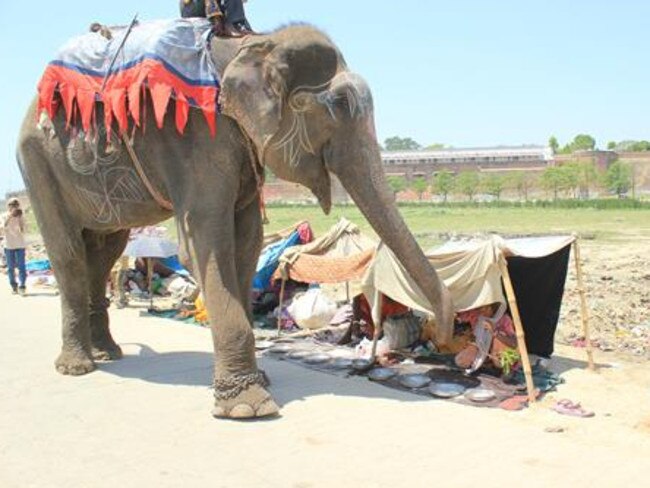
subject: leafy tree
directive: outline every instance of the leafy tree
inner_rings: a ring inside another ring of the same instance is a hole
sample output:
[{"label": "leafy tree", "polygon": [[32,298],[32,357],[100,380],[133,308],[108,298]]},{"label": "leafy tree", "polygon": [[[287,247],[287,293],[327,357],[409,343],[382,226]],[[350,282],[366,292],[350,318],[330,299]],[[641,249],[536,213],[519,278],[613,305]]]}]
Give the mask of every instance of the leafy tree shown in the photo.
[{"label": "leafy tree", "polygon": [[571,196],[575,197],[576,195],[580,179],[581,163],[574,162],[572,163],[566,163],[559,167],[561,178],[561,188],[565,193],[567,197]]},{"label": "leafy tree", "polygon": [[518,171],[513,173],[509,177],[509,184],[512,188],[516,189],[520,200],[528,201],[528,197],[529,193],[533,186],[535,181],[535,175],[528,171]]},{"label": "leafy tree", "polygon": [[616,195],[621,198],[630,190],[632,183],[632,168],[627,164],[620,161],[615,161],[608,169],[605,175],[605,183],[607,188],[611,193]]},{"label": "leafy tree", "polygon": [[548,144],[554,154],[558,153],[559,148],[559,144],[557,139],[554,135],[549,138]]},{"label": "leafy tree", "polygon": [[446,171],[442,171],[434,175],[433,184],[433,188],[436,194],[441,195],[445,204],[448,198],[449,193],[454,190],[455,182],[455,178],[452,172]]},{"label": "leafy tree", "polygon": [[467,196],[469,201],[473,201],[474,196],[479,188],[480,182],[480,177],[478,171],[466,171],[460,173],[456,178],[456,187],[460,193]]},{"label": "leafy tree", "polygon": [[585,134],[579,134],[574,137],[572,142],[564,146],[560,152],[565,153],[572,153],[577,151],[594,150],[596,145],[596,141],[591,135]]},{"label": "leafy tree", "polygon": [[541,184],[543,188],[547,191],[552,191],[553,195],[553,200],[557,200],[559,192],[560,192],[563,186],[563,176],[562,172],[561,167],[557,166],[548,166],[544,171],[540,179]]},{"label": "leafy tree", "polygon": [[489,174],[483,181],[483,186],[486,193],[496,198],[497,202],[499,200],[505,184],[505,179],[502,175],[494,174]]},{"label": "leafy tree", "polygon": [[650,151],[650,141],[644,140],[640,141],[637,141],[632,147],[632,151],[635,152],[645,152]]},{"label": "leafy tree", "polygon": [[388,183],[394,194],[395,195],[405,190],[407,186],[406,179],[402,176],[393,175],[387,177]]},{"label": "leafy tree", "polygon": [[599,175],[595,165],[592,161],[572,161],[562,166],[566,172],[566,184],[573,189],[577,189],[581,197],[589,199],[591,189],[598,183]]},{"label": "leafy tree", "polygon": [[607,144],[607,148],[608,150],[612,150],[616,149],[617,143],[614,141],[609,141]]},{"label": "leafy tree", "polygon": [[407,137],[408,138],[401,138],[397,136],[392,137],[388,138],[384,141],[384,146],[387,151],[400,151],[417,150],[421,149],[421,145],[412,139]]},{"label": "leafy tree", "polygon": [[424,177],[415,177],[411,182],[410,186],[418,195],[419,200],[422,200],[423,193],[427,190],[429,185],[427,181]]},{"label": "leafy tree", "polygon": [[575,136],[575,137],[572,143],[572,151],[587,150],[594,150],[596,145],[595,139],[591,136],[587,134],[579,134]]},{"label": "leafy tree", "polygon": [[439,143],[434,143],[429,145],[424,149],[429,150],[441,150],[446,148],[445,144]]}]

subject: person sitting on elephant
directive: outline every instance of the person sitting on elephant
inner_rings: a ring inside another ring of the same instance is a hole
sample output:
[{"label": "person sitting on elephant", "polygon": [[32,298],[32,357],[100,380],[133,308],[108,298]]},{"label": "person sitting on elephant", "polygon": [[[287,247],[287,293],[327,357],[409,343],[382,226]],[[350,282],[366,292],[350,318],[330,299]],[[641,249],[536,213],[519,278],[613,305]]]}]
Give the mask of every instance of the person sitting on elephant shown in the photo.
[{"label": "person sitting on elephant", "polygon": [[185,18],[192,17],[204,17],[211,21],[213,25],[213,29],[216,35],[222,37],[240,37],[254,33],[246,17],[243,4],[248,0],[181,0],[180,7],[181,17]]}]

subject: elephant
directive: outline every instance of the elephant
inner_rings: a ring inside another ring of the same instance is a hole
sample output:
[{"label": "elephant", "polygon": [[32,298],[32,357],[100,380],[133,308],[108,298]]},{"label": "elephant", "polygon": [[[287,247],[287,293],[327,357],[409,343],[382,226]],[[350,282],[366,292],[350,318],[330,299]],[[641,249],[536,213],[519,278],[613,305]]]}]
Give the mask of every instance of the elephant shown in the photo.
[{"label": "elephant", "polygon": [[[30,105],[19,134],[17,158],[59,287],[62,312],[62,348],[54,366],[59,373],[78,376],[95,370],[96,361],[120,359],[122,351],[110,333],[106,284],[111,268],[126,247],[130,228],[155,224],[175,216],[182,256],[187,258],[203,292],[211,324],[214,353],[214,417],[239,419],[272,416],[280,412],[256,363],[250,299],[250,291],[263,236],[260,178],[266,166],[279,178],[308,187],[326,214],[331,209],[331,174],[336,176],[379,236],[395,254],[431,303],[439,324],[450,325],[454,318],[450,295],[402,219],[385,178],[375,131],[373,100],[367,82],[350,70],[335,43],[317,28],[307,25],[291,25],[267,34],[237,39],[213,38],[209,53],[221,79],[216,135],[211,134],[199,109],[190,109],[184,136],[174,130],[174,109],[170,106],[162,127],[150,127],[134,136],[132,146],[148,182],[134,175],[134,157],[117,135],[98,130],[99,143],[95,144],[66,127],[66,119],[60,113],[50,118],[38,113],[36,100]],[[102,112],[102,102],[96,101],[96,110]]]}]

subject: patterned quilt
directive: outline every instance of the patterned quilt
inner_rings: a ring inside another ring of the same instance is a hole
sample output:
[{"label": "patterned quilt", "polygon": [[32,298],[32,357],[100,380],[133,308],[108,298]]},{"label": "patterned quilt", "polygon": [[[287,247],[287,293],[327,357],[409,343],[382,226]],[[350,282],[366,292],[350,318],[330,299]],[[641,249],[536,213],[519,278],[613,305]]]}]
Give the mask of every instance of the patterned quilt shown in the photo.
[{"label": "patterned quilt", "polygon": [[208,53],[208,39],[210,32],[210,23],[204,19],[193,18],[152,21],[137,24],[128,35],[121,48],[128,27],[111,27],[112,39],[108,40],[99,33],[89,33],[73,38],[62,47],[54,60],[49,63],[38,85],[39,103],[39,115],[44,109],[52,119],[61,105],[65,111],[68,126],[81,126],[87,133],[96,127],[96,101],[104,104],[104,122],[109,133],[114,120],[122,133],[127,129],[129,116],[138,128],[143,121],[143,101],[147,93],[151,96],[157,127],[162,127],[169,100],[173,98],[176,104],[176,129],[182,134],[187,123],[189,107],[196,107],[202,110],[212,135],[215,134],[219,79]]}]

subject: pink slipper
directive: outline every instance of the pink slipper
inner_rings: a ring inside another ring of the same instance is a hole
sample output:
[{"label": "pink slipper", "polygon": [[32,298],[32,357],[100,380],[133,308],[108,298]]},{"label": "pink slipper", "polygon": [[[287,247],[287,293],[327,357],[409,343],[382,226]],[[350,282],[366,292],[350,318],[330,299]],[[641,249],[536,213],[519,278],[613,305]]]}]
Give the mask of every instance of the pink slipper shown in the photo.
[{"label": "pink slipper", "polygon": [[585,410],[579,403],[575,403],[567,399],[563,399],[556,402],[552,409],[558,413],[565,415],[580,417],[585,418],[593,417],[595,415],[594,412]]}]

